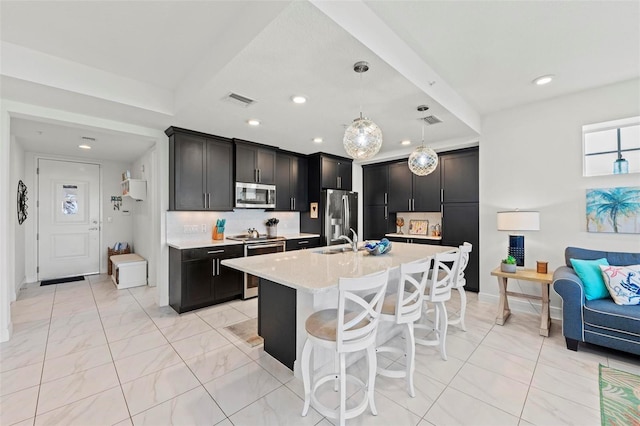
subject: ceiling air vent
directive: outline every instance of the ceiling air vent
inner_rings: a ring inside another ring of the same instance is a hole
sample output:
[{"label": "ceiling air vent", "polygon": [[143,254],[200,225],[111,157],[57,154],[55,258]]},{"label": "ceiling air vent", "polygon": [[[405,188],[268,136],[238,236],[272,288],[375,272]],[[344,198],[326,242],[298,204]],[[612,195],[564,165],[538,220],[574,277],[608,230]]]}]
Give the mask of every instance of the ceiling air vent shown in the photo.
[{"label": "ceiling air vent", "polygon": [[228,94],[222,99],[236,105],[244,107],[247,107],[251,105],[256,102],[256,101],[250,98],[240,95],[236,93],[231,92]]},{"label": "ceiling air vent", "polygon": [[440,123],[443,121],[441,119],[434,115],[430,115],[422,118],[428,125],[432,125],[435,124]]}]

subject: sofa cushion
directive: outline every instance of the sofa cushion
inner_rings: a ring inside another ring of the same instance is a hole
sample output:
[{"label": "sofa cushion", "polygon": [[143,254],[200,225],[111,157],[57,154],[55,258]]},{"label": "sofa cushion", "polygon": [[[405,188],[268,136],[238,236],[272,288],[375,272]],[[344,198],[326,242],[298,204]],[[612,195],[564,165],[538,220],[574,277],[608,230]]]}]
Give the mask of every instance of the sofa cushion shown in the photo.
[{"label": "sofa cushion", "polygon": [[567,266],[572,267],[570,260],[571,258],[578,259],[593,260],[602,258],[606,258],[610,265],[621,266],[640,264],[640,253],[616,252],[599,251],[573,247],[567,247],[565,250],[565,262]]},{"label": "sofa cushion", "polygon": [[608,266],[600,265],[605,284],[611,296],[616,304],[621,305],[636,305],[640,304],[640,265],[622,266]]},{"label": "sofa cushion", "polygon": [[624,306],[618,305],[611,299],[600,299],[598,300],[586,301],[584,309],[584,323],[597,328],[601,330],[605,333],[616,331],[626,336],[632,340],[640,341],[640,307],[636,306]]},{"label": "sofa cushion", "polygon": [[605,298],[609,298],[610,295],[604,281],[600,267],[602,265],[610,265],[605,257],[600,259],[592,260],[570,259],[572,265],[576,273],[580,278],[584,286],[585,296],[587,300],[593,300]]}]

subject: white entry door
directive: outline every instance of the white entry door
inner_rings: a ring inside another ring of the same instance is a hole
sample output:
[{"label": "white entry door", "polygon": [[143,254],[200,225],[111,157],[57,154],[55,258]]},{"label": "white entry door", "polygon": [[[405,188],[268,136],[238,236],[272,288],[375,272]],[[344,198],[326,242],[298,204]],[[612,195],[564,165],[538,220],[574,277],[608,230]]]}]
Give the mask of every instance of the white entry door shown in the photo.
[{"label": "white entry door", "polygon": [[38,280],[98,273],[100,268],[99,253],[99,207],[100,185],[100,165],[86,163],[39,159],[38,164],[39,171],[38,178],[39,209],[38,238]]}]

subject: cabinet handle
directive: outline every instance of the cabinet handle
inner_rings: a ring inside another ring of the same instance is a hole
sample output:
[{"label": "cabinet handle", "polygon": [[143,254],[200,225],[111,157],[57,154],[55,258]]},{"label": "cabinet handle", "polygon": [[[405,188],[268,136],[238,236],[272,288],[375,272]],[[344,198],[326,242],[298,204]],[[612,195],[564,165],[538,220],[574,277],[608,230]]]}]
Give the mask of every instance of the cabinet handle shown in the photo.
[{"label": "cabinet handle", "polygon": [[258,183],[257,182],[257,169],[254,169],[254,182]]},{"label": "cabinet handle", "polygon": [[216,259],[217,267],[217,271],[216,275],[220,275],[220,259]]},{"label": "cabinet handle", "polygon": [[408,199],[408,211],[411,211],[411,199]]},{"label": "cabinet handle", "polygon": [[293,197],[293,210],[296,210],[296,199],[297,198]]},{"label": "cabinet handle", "polygon": [[412,211],[415,211],[415,199],[412,199]]},{"label": "cabinet handle", "polygon": [[338,176],[337,178],[338,184],[338,189],[341,189],[341,181],[342,181],[341,177]]},{"label": "cabinet handle", "polygon": [[203,207],[206,209],[207,208],[206,203],[206,193],[203,193]]},{"label": "cabinet handle", "polygon": [[211,254],[224,253],[224,249],[220,249],[222,250],[218,250],[208,251],[207,254]]},{"label": "cabinet handle", "polygon": [[261,181],[261,170],[259,169],[257,170],[258,178],[258,183],[262,182]]},{"label": "cabinet handle", "polygon": [[441,192],[440,202],[443,203],[444,195],[444,189],[442,188],[440,192]]},{"label": "cabinet handle", "polygon": [[216,259],[213,259],[212,266],[212,276],[216,277],[215,276],[217,275],[216,270]]},{"label": "cabinet handle", "polygon": [[307,244],[310,242],[308,241],[300,241],[299,240],[298,245],[302,245]]},{"label": "cabinet handle", "polygon": [[210,199],[211,197],[209,192],[207,195],[207,208],[211,208],[210,203]]},{"label": "cabinet handle", "polygon": [[384,218],[387,219],[388,219],[388,207],[386,206],[384,206]]},{"label": "cabinet handle", "polygon": [[384,194],[384,204],[387,204],[388,202],[388,194],[386,191]]}]

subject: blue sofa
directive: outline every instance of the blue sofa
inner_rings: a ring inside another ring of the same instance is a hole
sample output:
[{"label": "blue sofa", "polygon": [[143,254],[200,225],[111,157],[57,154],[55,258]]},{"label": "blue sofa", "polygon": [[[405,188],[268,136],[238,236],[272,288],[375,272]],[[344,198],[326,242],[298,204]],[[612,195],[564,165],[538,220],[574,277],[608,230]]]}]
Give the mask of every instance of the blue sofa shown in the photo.
[{"label": "blue sofa", "polygon": [[607,252],[571,247],[566,247],[565,252],[565,261],[567,266],[563,266],[557,269],[554,274],[553,288],[562,297],[563,305],[563,331],[568,349],[577,351],[579,342],[586,342],[640,355],[640,305],[622,306],[615,304],[612,298],[586,301],[582,280],[576,274],[571,265],[570,258],[578,259],[591,260],[606,258],[610,265],[623,266],[640,264],[640,253]]}]

